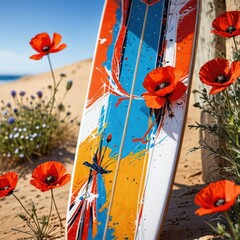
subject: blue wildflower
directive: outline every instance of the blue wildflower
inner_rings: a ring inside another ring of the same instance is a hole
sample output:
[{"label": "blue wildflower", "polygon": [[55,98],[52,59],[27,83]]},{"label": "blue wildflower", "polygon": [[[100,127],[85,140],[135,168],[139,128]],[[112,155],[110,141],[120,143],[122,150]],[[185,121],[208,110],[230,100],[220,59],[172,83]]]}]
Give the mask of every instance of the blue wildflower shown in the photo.
[{"label": "blue wildflower", "polygon": [[13,117],[9,117],[8,122],[9,124],[13,124],[15,121],[15,119]]},{"label": "blue wildflower", "polygon": [[38,91],[37,94],[38,97],[41,98],[42,98],[43,94],[42,91]]},{"label": "blue wildflower", "polygon": [[14,90],[11,91],[11,96],[14,98],[16,95],[16,91]]}]

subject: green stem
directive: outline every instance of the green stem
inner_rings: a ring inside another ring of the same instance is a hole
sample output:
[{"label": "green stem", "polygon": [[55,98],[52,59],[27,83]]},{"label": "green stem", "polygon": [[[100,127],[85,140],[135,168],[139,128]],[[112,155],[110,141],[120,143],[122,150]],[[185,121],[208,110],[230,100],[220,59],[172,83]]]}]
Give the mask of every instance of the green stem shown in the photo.
[{"label": "green stem", "polygon": [[236,53],[238,50],[236,40],[234,36],[233,35],[233,39],[235,47]]},{"label": "green stem", "polygon": [[[47,221],[47,225],[44,225],[42,229],[42,230],[44,233],[45,234],[44,230],[45,231],[47,231],[51,217],[52,211],[53,202],[52,193],[51,196],[51,200],[49,213]],[[45,228],[46,226],[46,230]]]},{"label": "green stem", "polygon": [[52,102],[50,110],[50,115],[51,115],[53,108],[55,100],[56,90],[56,82],[53,69],[52,66],[49,54],[47,54],[49,64],[53,80],[53,91]]},{"label": "green stem", "polygon": [[35,235],[28,232],[17,229],[13,228],[11,228],[11,230],[19,232],[30,235],[35,237]]},{"label": "green stem", "polygon": [[31,214],[30,214],[21,202],[17,196],[13,193],[12,194],[15,198],[20,204],[24,210],[27,214],[29,216],[31,217],[29,218],[32,218]]},{"label": "green stem", "polygon": [[51,193],[53,202],[58,216],[60,224],[60,227],[63,228],[63,224],[62,224],[60,215],[55,201],[53,193],[53,189],[51,189]]},{"label": "green stem", "polygon": [[35,217],[37,226],[38,231],[39,229],[38,234],[40,233],[40,235],[42,231],[41,230],[40,224],[37,216],[36,211],[33,211],[33,216],[34,214],[33,219],[35,215]]},{"label": "green stem", "polygon": [[17,196],[13,193],[12,194],[22,207],[27,214],[34,222],[37,228],[38,228],[38,225],[34,218],[28,211],[21,202]]},{"label": "green stem", "polygon": [[228,214],[228,212],[224,212],[224,216],[225,216],[230,228],[230,230],[232,237],[234,237],[235,240],[239,240],[240,239],[236,233],[232,222]]}]

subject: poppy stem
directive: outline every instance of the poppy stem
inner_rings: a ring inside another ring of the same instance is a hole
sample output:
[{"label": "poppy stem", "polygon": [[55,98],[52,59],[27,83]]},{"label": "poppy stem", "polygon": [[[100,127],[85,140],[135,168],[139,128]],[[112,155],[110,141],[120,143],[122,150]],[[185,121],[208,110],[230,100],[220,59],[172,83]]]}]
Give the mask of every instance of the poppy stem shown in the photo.
[{"label": "poppy stem", "polygon": [[31,217],[29,218],[32,218],[31,214],[30,214],[21,202],[17,196],[13,193],[12,194],[15,198],[20,204],[24,210],[27,214],[29,216]]},{"label": "poppy stem", "polygon": [[233,35],[233,39],[235,47],[236,53],[238,50],[236,40],[234,36]]},{"label": "poppy stem", "polygon": [[56,90],[57,86],[55,77],[51,62],[49,54],[47,54],[49,64],[53,80],[53,91],[52,102],[50,110],[50,115],[51,115],[53,108],[55,100]]},{"label": "poppy stem", "polygon": [[62,227],[63,229],[63,224],[62,224],[60,215],[55,201],[53,193],[53,189],[51,189],[51,194],[54,205],[59,219],[61,229]]},{"label": "poppy stem", "polygon": [[17,229],[13,228],[11,228],[11,230],[19,232],[30,235],[35,237],[35,235],[28,232]]},{"label": "poppy stem", "polygon": [[[38,225],[35,219],[34,218],[28,211],[24,206],[17,196],[13,193],[12,194],[19,203],[24,210],[30,218],[31,219],[33,220],[36,226],[37,228],[38,226]],[[29,223],[30,225],[30,222]]]},{"label": "poppy stem", "polygon": [[230,229],[230,230],[232,237],[234,237],[235,240],[239,240],[240,239],[237,234],[236,235],[235,229],[231,220],[228,214],[228,212],[224,212],[224,215],[229,225]]},{"label": "poppy stem", "polygon": [[[42,231],[45,235],[45,230],[46,232],[49,226],[49,224],[51,217],[52,211],[53,201],[52,196],[51,198],[50,209],[47,221],[47,224],[45,225],[43,225]],[[46,230],[45,228],[46,226]]]}]

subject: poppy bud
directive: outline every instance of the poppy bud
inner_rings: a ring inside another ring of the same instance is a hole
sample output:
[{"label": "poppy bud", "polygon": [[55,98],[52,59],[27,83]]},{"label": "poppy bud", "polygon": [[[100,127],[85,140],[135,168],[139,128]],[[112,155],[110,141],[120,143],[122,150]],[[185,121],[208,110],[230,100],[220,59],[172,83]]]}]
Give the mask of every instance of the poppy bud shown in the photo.
[{"label": "poppy bud", "polygon": [[66,77],[66,74],[65,73],[61,73],[60,76],[60,77],[64,78],[62,77]]},{"label": "poppy bud", "polygon": [[73,83],[70,79],[68,82],[67,80],[66,89],[67,91],[70,90],[73,84]]}]

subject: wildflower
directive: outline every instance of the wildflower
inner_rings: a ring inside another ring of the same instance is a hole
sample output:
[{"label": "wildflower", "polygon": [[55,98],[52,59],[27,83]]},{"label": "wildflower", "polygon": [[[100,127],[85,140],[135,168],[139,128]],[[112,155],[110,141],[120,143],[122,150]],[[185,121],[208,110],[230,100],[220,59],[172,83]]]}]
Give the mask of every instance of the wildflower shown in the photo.
[{"label": "wildflower", "polygon": [[16,187],[18,179],[18,177],[17,173],[13,172],[9,172],[0,176],[0,198],[2,198],[6,196],[8,196],[13,193],[13,192]]},{"label": "wildflower", "polygon": [[37,94],[38,97],[41,98],[42,98],[43,94],[42,91],[38,91]]},{"label": "wildflower", "polygon": [[240,35],[240,11],[228,11],[218,16],[212,23],[212,27],[214,28],[211,32],[226,38],[234,37]]},{"label": "wildflower", "polygon": [[11,95],[14,99],[16,95],[16,91],[14,90],[11,91]]},{"label": "wildflower", "polygon": [[215,94],[222,91],[232,84],[240,75],[240,62],[235,61],[231,63],[231,66],[229,63],[227,59],[216,58],[216,59],[211,60],[204,64],[201,68],[199,74],[200,79],[203,83],[212,87],[210,91],[210,94]]},{"label": "wildflower", "polygon": [[66,170],[66,169],[61,163],[53,161],[49,161],[51,162],[46,162],[42,164],[41,164],[35,168],[32,174],[32,178],[30,182],[32,185],[39,189],[43,192],[56,188],[60,187],[64,185],[70,181],[70,174],[65,174]]},{"label": "wildflower", "polygon": [[18,109],[16,108],[14,108],[13,111],[15,114],[18,114]]},{"label": "wildflower", "polygon": [[49,35],[47,34],[49,33],[39,33],[41,34],[37,34],[34,38],[31,39],[30,44],[34,50],[35,50],[39,53],[31,56],[30,55],[30,59],[39,60],[44,56],[49,54],[50,53],[54,53],[63,50],[68,45],[64,44],[59,45],[61,41],[62,37],[60,34],[56,33],[53,34],[53,39],[51,40]]},{"label": "wildflower", "polygon": [[7,116],[8,115],[8,111],[6,110],[5,109],[2,113],[3,116]]},{"label": "wildflower", "polygon": [[60,77],[64,78],[62,77],[66,77],[66,74],[65,73],[61,73],[60,76]]},{"label": "wildflower", "polygon": [[194,213],[200,216],[217,212],[223,212],[229,210],[234,204],[237,197],[240,193],[240,186],[235,185],[235,183],[231,181],[227,180],[222,180],[217,182],[211,183],[208,186],[204,188],[196,195],[194,200],[195,204],[199,205],[201,207]]},{"label": "wildflower", "polygon": [[20,91],[19,94],[21,97],[25,96],[26,92],[24,91]]},{"label": "wildflower", "polygon": [[35,133],[31,136],[34,138],[35,138],[39,135],[36,133]]},{"label": "wildflower", "polygon": [[19,135],[19,133],[15,133],[14,136],[14,138],[17,138]]},{"label": "wildflower", "polygon": [[68,82],[67,80],[66,89],[67,91],[70,90],[73,84],[73,81],[69,80]]},{"label": "wildflower", "polygon": [[9,117],[8,122],[9,124],[13,124],[15,121],[15,119],[13,117]]},{"label": "wildflower", "polygon": [[180,74],[177,73],[176,69],[170,66],[166,66],[168,67],[164,67],[155,69],[149,73],[147,75],[144,80],[143,84],[144,88],[149,92],[141,94],[146,102],[147,107],[155,109],[159,109],[163,107],[167,101],[169,102],[173,102],[177,100],[182,97],[185,92],[187,88],[180,80]]},{"label": "wildflower", "polygon": [[63,112],[64,110],[65,112],[65,108],[64,104],[60,103],[58,106],[58,110]]},{"label": "wildflower", "polygon": [[11,103],[7,103],[6,106],[9,108],[11,108]]}]

